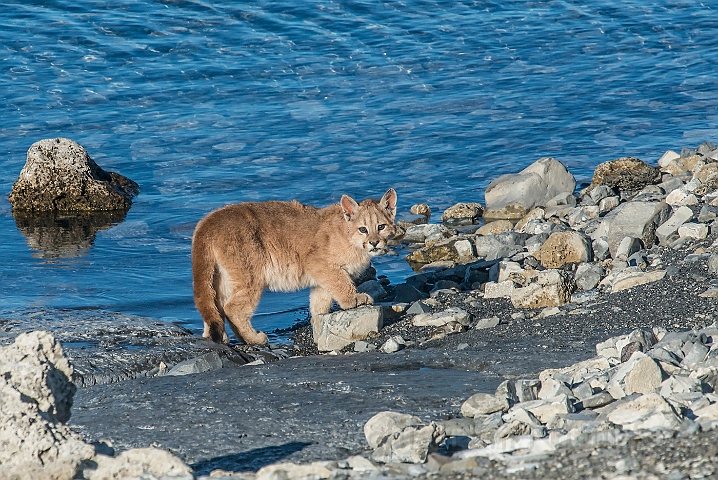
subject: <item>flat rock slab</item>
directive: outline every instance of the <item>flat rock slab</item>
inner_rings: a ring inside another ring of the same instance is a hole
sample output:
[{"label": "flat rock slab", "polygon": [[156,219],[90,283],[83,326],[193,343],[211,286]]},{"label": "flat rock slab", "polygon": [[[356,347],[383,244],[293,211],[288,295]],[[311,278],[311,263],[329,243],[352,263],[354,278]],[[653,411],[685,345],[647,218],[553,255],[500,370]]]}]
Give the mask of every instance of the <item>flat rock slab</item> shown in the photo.
[{"label": "flat rock slab", "polygon": [[254,356],[240,353],[227,346],[214,344],[177,325],[147,318],[102,311],[44,309],[40,310],[19,310],[0,312],[0,345],[8,345],[21,333],[36,330],[51,331],[60,343],[74,368],[73,380],[78,386],[111,383],[159,373],[163,364],[168,367],[213,352],[226,362],[243,364],[254,359]]}]

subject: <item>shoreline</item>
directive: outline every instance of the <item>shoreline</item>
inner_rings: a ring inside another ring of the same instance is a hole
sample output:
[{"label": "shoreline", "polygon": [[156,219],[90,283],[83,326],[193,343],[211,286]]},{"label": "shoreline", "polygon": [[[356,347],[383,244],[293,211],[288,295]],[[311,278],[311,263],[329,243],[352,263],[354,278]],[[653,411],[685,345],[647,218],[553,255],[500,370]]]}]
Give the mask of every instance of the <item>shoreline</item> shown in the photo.
[{"label": "shoreline", "polygon": [[[718,168],[701,182],[690,178],[715,161],[692,167],[657,176],[649,166],[649,182],[637,189],[634,178],[619,176],[623,186],[606,188],[598,201],[590,195],[600,187],[550,198],[551,207],[529,207],[521,220],[498,233],[481,228],[499,228],[499,223],[455,228],[406,223],[407,235],[423,232],[413,251],[427,255],[429,267],[396,286],[376,277],[358,287],[374,290],[377,299],[393,295],[393,299],[368,308],[385,312],[382,329],[361,340],[350,341],[320,356],[308,324],[296,327],[293,346],[270,345],[266,347],[212,344],[175,325],[109,312],[18,311],[14,317],[1,318],[0,344],[8,344],[17,333],[51,326],[53,315],[65,316],[65,327],[54,331],[76,369],[75,381],[80,385],[69,426],[89,442],[106,442],[119,451],[150,445],[170,452],[195,469],[196,477],[245,478],[299,478],[343,475],[347,478],[406,478],[458,478],[479,473],[487,478],[508,478],[535,473],[560,478],[579,478],[587,468],[602,472],[608,456],[617,475],[680,473],[686,461],[705,474],[706,453],[688,448],[691,442],[711,442],[713,423],[699,423],[689,404],[670,407],[683,421],[678,428],[633,429],[610,422],[596,426],[594,419],[640,397],[613,389],[610,402],[594,409],[578,399],[579,380],[558,376],[571,399],[568,414],[585,416],[560,418],[583,425],[571,438],[572,428],[526,417],[508,437],[483,437],[473,434],[476,424],[464,410],[466,400],[480,393],[495,399],[506,381],[552,383],[554,372],[601,355],[599,344],[642,328],[655,338],[650,345],[634,341],[630,350],[617,349],[606,361],[608,379],[624,366],[648,357],[649,347],[671,333],[714,326],[718,280],[718,211],[712,189],[698,189],[718,179]],[[429,448],[418,462],[376,460],[378,448],[370,448],[363,430],[370,419],[384,410],[418,416],[422,427],[433,428],[438,453]],[[713,343],[712,331],[699,334],[705,346],[702,406],[718,404],[711,374],[718,380],[718,366],[708,362]],[[615,219],[627,206],[648,209],[647,226],[636,235]],[[668,357],[653,361],[661,382],[691,372]],[[508,400],[500,425],[514,425],[511,415],[535,400]],[[671,443],[688,457],[673,457],[660,467],[654,460]],[[546,250],[552,239],[577,234],[585,240]],[[676,154],[662,168],[685,166],[689,157]],[[507,452],[490,450],[502,446],[500,441],[528,443]],[[558,438],[564,442],[546,453],[535,449]],[[640,395],[656,395],[654,383]],[[635,448],[648,453],[635,459]]]}]

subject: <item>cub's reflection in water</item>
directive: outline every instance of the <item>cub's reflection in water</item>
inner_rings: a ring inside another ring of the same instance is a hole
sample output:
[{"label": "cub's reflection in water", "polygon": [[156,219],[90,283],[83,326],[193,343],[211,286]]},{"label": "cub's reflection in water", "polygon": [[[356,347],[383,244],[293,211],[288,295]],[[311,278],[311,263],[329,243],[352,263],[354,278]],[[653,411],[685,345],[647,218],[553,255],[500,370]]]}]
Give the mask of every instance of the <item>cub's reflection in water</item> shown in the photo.
[{"label": "cub's reflection in water", "polygon": [[98,231],[107,229],[123,221],[126,216],[126,211],[109,211],[105,212],[83,213],[58,212],[40,215],[32,215],[19,212],[12,212],[17,227],[27,239],[28,244],[32,250],[36,251],[33,256],[41,258],[61,258],[82,256],[93,244]]}]

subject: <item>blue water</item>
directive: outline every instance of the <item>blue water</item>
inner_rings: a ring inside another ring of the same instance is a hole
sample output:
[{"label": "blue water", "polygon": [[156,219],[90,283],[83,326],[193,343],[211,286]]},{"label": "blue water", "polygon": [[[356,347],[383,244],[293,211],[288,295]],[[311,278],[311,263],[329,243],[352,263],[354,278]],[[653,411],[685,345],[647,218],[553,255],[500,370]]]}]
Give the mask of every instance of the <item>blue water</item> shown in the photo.
[{"label": "blue water", "polygon": [[[498,174],[517,171],[544,155],[562,160],[579,180],[588,179],[597,163],[629,154],[654,163],[664,151],[718,140],[718,63],[717,6],[713,2],[575,1],[430,2],[290,1],[282,0],[241,2],[118,0],[111,2],[54,0],[11,2],[0,0],[0,167],[0,308],[28,307],[97,308],[179,322],[200,333],[201,321],[191,302],[190,239],[195,222],[219,205],[248,200],[293,199],[320,206],[338,201],[343,192],[361,198],[380,195],[391,185],[398,191],[400,212],[417,202],[428,202],[436,213],[459,201],[483,201],[483,189]],[[125,219],[81,245],[64,245],[55,252],[19,231],[6,200],[32,142],[62,136],[80,142],[103,168],[126,175],[140,184],[141,192]],[[265,295],[254,324],[265,331],[288,326],[305,315],[306,293]],[[376,268],[397,282],[409,271],[401,256],[381,258]]]}]

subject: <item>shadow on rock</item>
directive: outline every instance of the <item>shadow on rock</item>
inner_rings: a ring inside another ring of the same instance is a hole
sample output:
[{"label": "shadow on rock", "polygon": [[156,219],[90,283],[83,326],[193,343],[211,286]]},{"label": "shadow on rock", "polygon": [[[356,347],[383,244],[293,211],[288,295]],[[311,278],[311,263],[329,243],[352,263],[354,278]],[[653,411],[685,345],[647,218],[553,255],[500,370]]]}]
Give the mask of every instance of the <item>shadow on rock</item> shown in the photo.
[{"label": "shadow on rock", "polygon": [[34,255],[43,258],[63,258],[81,256],[93,245],[98,230],[104,230],[123,221],[126,215],[126,211],[111,211],[88,214],[66,213],[55,212],[42,215],[25,215],[21,212],[12,211],[18,229],[26,238],[31,249],[39,252]]},{"label": "shadow on rock", "polygon": [[218,457],[190,465],[194,470],[196,476],[209,475],[211,471],[219,469],[227,471],[256,471],[263,467],[279,461],[299,451],[312,444],[307,442],[290,442],[282,445],[259,448],[240,453]]}]

